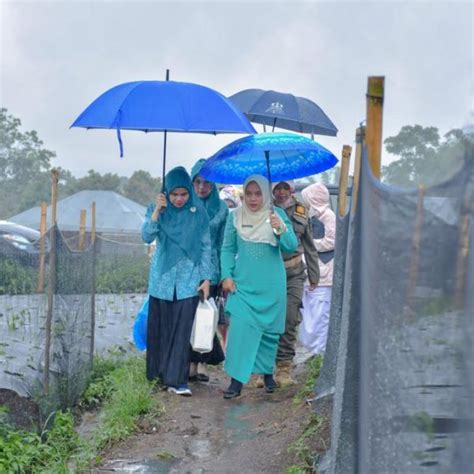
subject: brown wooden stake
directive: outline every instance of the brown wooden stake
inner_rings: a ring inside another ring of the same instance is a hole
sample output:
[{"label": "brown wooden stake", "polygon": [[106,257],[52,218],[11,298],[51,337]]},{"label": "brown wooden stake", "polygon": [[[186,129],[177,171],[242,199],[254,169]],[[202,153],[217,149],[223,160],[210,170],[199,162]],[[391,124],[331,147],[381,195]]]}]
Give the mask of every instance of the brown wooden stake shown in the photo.
[{"label": "brown wooden stake", "polygon": [[96,273],[97,253],[96,230],[96,203],[94,200],[91,207],[91,232],[92,254],[92,277],[91,300],[91,325],[90,329],[91,333],[90,342],[90,366],[92,370],[93,364],[94,355],[95,347],[95,307],[96,285]]},{"label": "brown wooden stake", "polygon": [[49,271],[48,288],[48,301],[45,328],[46,335],[45,336],[44,376],[44,391],[45,395],[49,395],[49,383],[50,361],[51,337],[55,288],[56,282],[56,240],[57,234],[56,223],[57,191],[59,179],[59,171],[54,168],[51,172],[51,179],[52,183],[51,192],[51,213],[52,225],[50,235]]},{"label": "brown wooden stake", "polygon": [[86,211],[85,209],[81,209],[80,213],[80,217],[79,238],[79,244],[78,246],[80,251],[83,251],[85,246],[86,226]]},{"label": "brown wooden stake", "polygon": [[93,201],[91,207],[91,242],[93,243],[95,242],[96,234],[96,203],[97,202]]},{"label": "brown wooden stake", "polygon": [[42,202],[41,205],[40,231],[40,250],[39,269],[37,289],[37,293],[43,293],[44,289],[45,271],[45,257],[46,259],[45,250],[45,236],[47,228],[47,208],[48,206],[46,202]]},{"label": "brown wooden stake", "polygon": [[368,159],[373,175],[380,180],[381,172],[382,133],[383,115],[384,87],[384,77],[369,77],[368,82],[368,87],[367,92],[366,139],[368,155]]},{"label": "brown wooden stake", "polygon": [[352,194],[351,192],[352,200],[351,206],[353,214],[357,208],[360,179],[361,162],[362,152],[362,147],[364,142],[365,136],[365,127],[362,126],[356,130],[356,148],[355,153],[354,172],[352,184]]},{"label": "brown wooden stake", "polygon": [[57,200],[58,192],[59,172],[57,169],[52,169],[51,172],[52,185],[51,192],[51,226],[55,226],[57,222]]},{"label": "brown wooden stake", "polygon": [[348,145],[344,145],[342,151],[341,170],[340,174],[339,185],[338,204],[339,216],[343,216],[346,214],[347,192],[348,185],[349,169],[352,147]]},{"label": "brown wooden stake", "polygon": [[473,197],[467,188],[464,196],[462,208],[460,216],[459,231],[459,239],[458,252],[456,266],[456,276],[455,303],[457,308],[462,308],[464,305],[465,289],[467,265],[469,252],[470,228],[470,219],[469,206],[472,206],[471,202]]},{"label": "brown wooden stake", "polygon": [[412,250],[410,270],[409,274],[408,293],[408,302],[411,303],[417,283],[419,266],[421,237],[423,224],[424,206],[425,189],[423,185],[420,185],[418,189],[418,194],[415,227],[412,240]]}]

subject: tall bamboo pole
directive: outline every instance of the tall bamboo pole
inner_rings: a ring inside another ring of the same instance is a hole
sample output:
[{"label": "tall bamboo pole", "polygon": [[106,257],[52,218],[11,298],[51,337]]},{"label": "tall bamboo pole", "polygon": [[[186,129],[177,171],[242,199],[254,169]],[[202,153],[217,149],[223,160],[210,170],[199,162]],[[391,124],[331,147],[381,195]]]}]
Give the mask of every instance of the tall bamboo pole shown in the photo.
[{"label": "tall bamboo pole", "polygon": [[83,251],[85,246],[86,223],[86,211],[85,209],[81,209],[80,213],[80,217],[79,238],[79,242],[78,247],[80,251]]},{"label": "tall bamboo pole", "polygon": [[418,278],[419,261],[421,237],[423,222],[424,199],[425,193],[425,189],[423,185],[420,185],[418,189],[418,195],[415,226],[412,241],[412,252],[409,276],[408,289],[408,297],[407,299],[409,303],[411,302],[417,282]]},{"label": "tall bamboo pole", "polygon": [[59,171],[54,168],[51,172],[51,225],[52,223],[50,238],[49,276],[48,299],[48,303],[45,329],[46,333],[45,342],[44,369],[44,392],[47,396],[49,392],[50,353],[51,343],[51,331],[53,315],[54,296],[56,281],[56,242],[57,232],[56,228],[57,200],[57,191],[59,179]]},{"label": "tall bamboo pole", "polygon": [[355,152],[354,173],[352,185],[352,191],[351,196],[352,202],[351,206],[353,214],[357,208],[359,187],[360,185],[360,175],[361,165],[362,149],[365,138],[365,127],[361,125],[356,131],[356,148]]},{"label": "tall bamboo pole", "polygon": [[96,203],[97,202],[93,201],[91,207],[91,242],[93,243],[95,242],[96,234]]},{"label": "tall bamboo pole", "polygon": [[96,259],[97,253],[96,230],[96,203],[94,200],[91,207],[91,232],[92,254],[92,276],[91,299],[91,322],[90,353],[90,366],[92,370],[93,364],[94,353],[95,345],[95,306],[96,284]]},{"label": "tall bamboo pole", "polygon": [[456,276],[455,303],[457,308],[462,308],[464,304],[465,289],[467,266],[470,243],[470,220],[471,216],[469,210],[470,206],[472,206],[472,199],[474,198],[467,187],[463,199],[463,201],[459,223],[459,239],[458,252],[456,266]]},{"label": "tall bamboo pole", "polygon": [[48,206],[46,202],[42,202],[41,205],[40,230],[40,249],[39,270],[37,288],[37,293],[43,293],[44,289],[45,271],[45,236],[47,228],[47,208]]},{"label": "tall bamboo pole", "polygon": [[367,114],[366,139],[369,163],[373,174],[377,179],[380,179],[381,173],[382,130],[383,118],[384,84],[384,77],[376,76],[368,78],[367,101]]},{"label": "tall bamboo pole", "polygon": [[347,193],[349,173],[349,169],[352,147],[348,145],[344,145],[342,151],[341,169],[339,183],[338,208],[339,216],[344,216],[346,213]]}]

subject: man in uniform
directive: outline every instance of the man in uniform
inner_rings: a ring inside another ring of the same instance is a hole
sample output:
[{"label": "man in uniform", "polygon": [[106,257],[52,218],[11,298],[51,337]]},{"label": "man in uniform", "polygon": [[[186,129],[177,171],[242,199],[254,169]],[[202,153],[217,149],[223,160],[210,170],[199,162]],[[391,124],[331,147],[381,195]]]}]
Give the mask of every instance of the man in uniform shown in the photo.
[{"label": "man in uniform", "polygon": [[[314,290],[317,286],[319,281],[319,269],[318,254],[314,244],[308,213],[304,205],[293,196],[294,189],[292,181],[283,181],[276,184],[273,189],[274,205],[284,209],[293,225],[294,230],[298,240],[297,250],[291,254],[283,253],[287,279],[287,303],[285,332],[280,338],[277,356],[277,366],[276,381],[282,387],[288,386],[295,383],[291,375],[291,369],[294,356],[297,337],[298,326],[301,321],[300,309],[302,300],[306,276],[308,276],[310,290]],[[302,257],[304,253],[306,268]]]}]

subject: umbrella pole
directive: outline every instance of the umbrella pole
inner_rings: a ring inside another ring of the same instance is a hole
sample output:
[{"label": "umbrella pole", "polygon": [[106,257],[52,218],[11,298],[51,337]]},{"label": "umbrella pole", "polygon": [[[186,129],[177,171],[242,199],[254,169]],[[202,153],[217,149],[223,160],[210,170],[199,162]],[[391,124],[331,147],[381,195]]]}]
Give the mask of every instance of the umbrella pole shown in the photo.
[{"label": "umbrella pole", "polygon": [[272,130],[272,134],[274,131],[277,119],[275,116],[273,123]]},{"label": "umbrella pole", "polygon": [[[166,164],[166,160],[167,140],[167,132],[165,129],[164,134],[164,138],[163,159],[162,180],[162,191],[164,194],[165,190],[165,184]],[[167,69],[166,72],[166,81],[169,81],[169,69]]]},{"label": "umbrella pole", "polygon": [[167,132],[165,129],[164,134],[164,139],[163,158],[162,178],[162,191],[164,194],[165,190],[165,184],[166,164],[166,160],[167,140]]},{"label": "umbrella pole", "polygon": [[273,201],[272,186],[272,182],[271,178],[270,167],[269,158],[270,152],[266,150],[264,153],[265,153],[265,157],[266,161],[268,178],[269,185],[270,199],[270,209],[273,214],[274,211]]}]

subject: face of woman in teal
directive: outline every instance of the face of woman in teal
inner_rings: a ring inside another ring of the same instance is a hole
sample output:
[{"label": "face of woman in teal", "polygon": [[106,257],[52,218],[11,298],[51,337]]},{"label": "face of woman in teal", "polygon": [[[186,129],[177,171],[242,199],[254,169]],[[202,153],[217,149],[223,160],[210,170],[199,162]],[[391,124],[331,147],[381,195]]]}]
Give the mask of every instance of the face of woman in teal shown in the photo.
[{"label": "face of woman in teal", "polygon": [[174,207],[179,208],[183,207],[188,201],[189,199],[189,193],[187,189],[182,187],[179,187],[174,189],[170,192],[169,197],[171,203]]},{"label": "face of woman in teal", "polygon": [[263,204],[263,195],[261,190],[259,186],[255,181],[251,181],[245,188],[244,193],[244,200],[249,210],[253,212],[257,212],[262,208]]},{"label": "face of woman in teal", "polygon": [[202,199],[203,199],[207,198],[210,194],[212,190],[212,183],[206,180],[198,174],[194,179],[193,183],[194,189],[197,195]]}]

